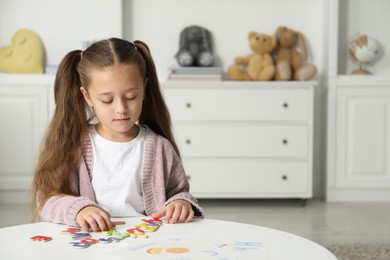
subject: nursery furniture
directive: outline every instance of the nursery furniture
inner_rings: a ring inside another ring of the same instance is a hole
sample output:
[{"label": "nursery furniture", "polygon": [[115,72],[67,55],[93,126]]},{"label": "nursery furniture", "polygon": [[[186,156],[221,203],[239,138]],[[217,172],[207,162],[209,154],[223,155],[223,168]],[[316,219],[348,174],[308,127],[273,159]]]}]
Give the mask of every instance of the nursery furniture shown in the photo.
[{"label": "nursery furniture", "polygon": [[[346,45],[349,36],[358,31],[369,28],[368,21],[383,23],[381,13],[384,4],[390,4],[385,1],[362,1],[361,10],[353,8],[353,1],[345,1],[331,0],[330,5],[330,14],[332,19],[329,20],[330,35],[329,42],[328,109],[327,150],[327,173],[326,200],[331,201],[390,201],[390,162],[389,158],[390,146],[390,77],[388,68],[380,67],[371,70],[374,75],[349,75],[356,66],[351,60],[348,64]],[[371,16],[363,16],[367,19],[362,21],[358,11],[366,13],[364,6],[369,6]],[[345,17],[350,17],[348,22]]]},{"label": "nursery furniture", "polygon": [[175,134],[181,153],[185,169],[189,179],[192,193],[199,198],[299,198],[306,199],[312,197],[312,181],[313,111],[313,90],[316,82],[312,81],[304,82],[244,82],[224,81],[222,82],[166,82],[162,84],[167,104],[170,110]]}]

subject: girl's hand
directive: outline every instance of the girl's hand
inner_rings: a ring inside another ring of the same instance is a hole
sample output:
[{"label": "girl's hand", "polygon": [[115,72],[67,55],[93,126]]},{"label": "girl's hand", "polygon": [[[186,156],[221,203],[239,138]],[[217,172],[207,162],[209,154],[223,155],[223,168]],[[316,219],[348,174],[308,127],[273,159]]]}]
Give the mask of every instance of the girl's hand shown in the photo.
[{"label": "girl's hand", "polygon": [[165,207],[159,212],[152,214],[151,217],[156,218],[160,218],[165,217],[165,223],[171,223],[169,224],[189,222],[193,219],[194,215],[194,210],[193,212],[192,206],[189,202],[182,200],[174,200]]},{"label": "girl's hand", "polygon": [[79,224],[82,230],[82,231],[86,232],[91,231],[95,232],[114,229],[115,225],[111,222],[110,217],[106,212],[99,208],[94,206],[88,206],[84,208],[77,214],[76,219],[77,224]]}]

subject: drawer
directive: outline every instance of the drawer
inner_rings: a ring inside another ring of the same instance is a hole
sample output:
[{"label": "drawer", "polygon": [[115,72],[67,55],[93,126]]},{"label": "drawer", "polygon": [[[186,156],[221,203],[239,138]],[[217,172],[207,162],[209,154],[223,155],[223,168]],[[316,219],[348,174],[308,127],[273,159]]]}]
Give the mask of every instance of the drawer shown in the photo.
[{"label": "drawer", "polygon": [[267,120],[271,121],[286,120],[291,120],[304,121],[309,120],[312,112],[312,92],[308,89],[258,89],[254,88],[248,89],[231,88],[223,89],[176,89],[164,89],[164,95],[172,117],[172,121],[191,120],[206,120],[210,121],[217,120],[240,120],[244,121],[259,120]]},{"label": "drawer", "polygon": [[195,196],[202,197],[260,197],[264,196],[273,197],[295,197],[299,196],[306,197],[311,197],[311,180],[309,174],[310,171],[308,162],[264,162],[252,160],[239,160],[235,159],[229,160],[209,160],[205,159],[193,160],[183,160],[183,164],[190,183],[190,190]]},{"label": "drawer", "polygon": [[174,127],[175,138],[183,157],[291,157],[306,158],[310,151],[309,147],[310,143],[309,130],[308,126],[304,125],[295,125],[291,126],[275,125],[245,124],[238,125],[213,123],[215,124],[176,124]]}]

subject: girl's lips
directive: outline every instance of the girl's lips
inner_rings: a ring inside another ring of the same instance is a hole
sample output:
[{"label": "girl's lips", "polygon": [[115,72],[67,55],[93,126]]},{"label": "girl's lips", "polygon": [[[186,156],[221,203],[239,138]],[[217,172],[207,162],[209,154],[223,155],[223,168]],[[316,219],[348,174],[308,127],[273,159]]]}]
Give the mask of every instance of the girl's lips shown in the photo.
[{"label": "girl's lips", "polygon": [[114,121],[118,121],[121,122],[129,120],[131,118],[121,118],[119,119],[114,119]]}]

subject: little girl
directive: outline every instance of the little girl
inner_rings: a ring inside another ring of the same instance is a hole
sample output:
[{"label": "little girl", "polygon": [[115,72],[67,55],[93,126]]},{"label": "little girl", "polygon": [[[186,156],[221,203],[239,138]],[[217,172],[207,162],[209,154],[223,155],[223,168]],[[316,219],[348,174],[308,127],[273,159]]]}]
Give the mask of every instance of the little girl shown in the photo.
[{"label": "little girl", "polygon": [[194,216],[203,217],[204,213],[197,201],[189,192],[189,185],[180,158],[179,151],[172,134],[170,115],[160,90],[156,69],[147,45],[140,41],[130,42],[120,39],[113,38],[94,43],[84,51],[72,51],[66,55],[59,66],[55,81],[55,112],[47,131],[35,172],[32,189],[41,216],[44,220],[80,227],[85,231],[89,229],[95,231],[112,229],[114,225],[109,217],[125,217],[149,215],[153,217],[165,217],[165,222],[169,223],[190,222]]}]

